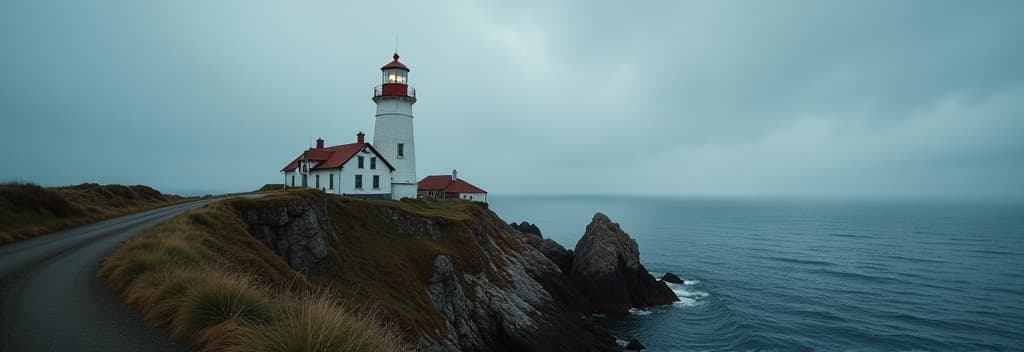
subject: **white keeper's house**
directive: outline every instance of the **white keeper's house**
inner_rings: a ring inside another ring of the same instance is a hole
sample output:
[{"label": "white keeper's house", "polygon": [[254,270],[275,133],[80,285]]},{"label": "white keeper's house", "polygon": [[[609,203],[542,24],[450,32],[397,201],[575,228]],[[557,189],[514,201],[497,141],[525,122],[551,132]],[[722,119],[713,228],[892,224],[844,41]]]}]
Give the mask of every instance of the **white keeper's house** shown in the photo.
[{"label": "white keeper's house", "polygon": [[[416,176],[415,150],[412,107],[417,101],[415,90],[408,85],[409,68],[399,61],[399,55],[395,53],[392,61],[382,67],[382,85],[375,87],[372,99],[376,105],[376,116],[372,143],[367,143],[362,132],[358,133],[355,143],[327,146],[322,138],[317,139],[316,146],[302,152],[281,170],[284,175],[284,186],[289,187],[304,187],[320,189],[328,193],[371,199],[389,199],[416,198],[419,187]],[[487,198],[463,198],[483,201]]]}]

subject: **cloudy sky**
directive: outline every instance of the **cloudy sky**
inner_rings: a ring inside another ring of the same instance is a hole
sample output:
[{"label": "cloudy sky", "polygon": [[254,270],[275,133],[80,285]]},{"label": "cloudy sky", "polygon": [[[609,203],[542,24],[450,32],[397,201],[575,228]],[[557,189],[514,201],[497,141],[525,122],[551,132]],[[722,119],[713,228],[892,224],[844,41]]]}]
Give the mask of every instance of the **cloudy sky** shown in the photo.
[{"label": "cloudy sky", "polygon": [[223,192],[247,190],[284,179],[278,170],[319,136],[330,145],[353,142],[359,130],[372,135],[374,106],[370,98],[398,38],[398,48],[420,100],[414,107],[419,177],[458,170],[462,177],[494,193],[849,196],[1024,196],[1024,1],[707,1],[625,2],[621,1],[381,2],[368,7],[341,1],[77,1],[5,0],[0,5],[0,179],[55,185],[85,182],[147,184],[169,192]]}]

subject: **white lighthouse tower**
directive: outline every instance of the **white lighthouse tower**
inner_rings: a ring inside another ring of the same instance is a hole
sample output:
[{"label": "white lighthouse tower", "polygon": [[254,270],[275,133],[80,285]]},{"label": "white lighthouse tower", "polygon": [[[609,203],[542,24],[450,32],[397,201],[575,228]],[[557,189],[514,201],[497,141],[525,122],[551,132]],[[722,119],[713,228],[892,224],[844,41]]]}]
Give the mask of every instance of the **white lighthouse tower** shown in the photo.
[{"label": "white lighthouse tower", "polygon": [[372,145],[395,167],[392,176],[392,199],[398,200],[404,198],[417,198],[417,186],[412,106],[417,101],[414,88],[408,86],[408,78],[409,68],[399,61],[399,55],[395,53],[392,61],[382,67],[382,85],[375,87],[373,99],[377,106],[374,134]]}]

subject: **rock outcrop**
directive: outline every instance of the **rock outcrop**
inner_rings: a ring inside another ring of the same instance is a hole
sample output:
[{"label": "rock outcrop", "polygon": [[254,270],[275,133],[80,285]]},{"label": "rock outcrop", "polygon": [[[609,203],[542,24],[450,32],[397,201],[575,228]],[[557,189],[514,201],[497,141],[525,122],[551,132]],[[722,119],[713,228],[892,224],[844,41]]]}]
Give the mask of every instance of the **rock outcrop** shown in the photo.
[{"label": "rock outcrop", "polygon": [[534,224],[531,224],[525,221],[518,224],[511,222],[508,224],[513,228],[517,230],[525,233],[534,234],[538,236],[543,237],[540,228]]},{"label": "rock outcrop", "polygon": [[327,212],[326,199],[322,197],[305,197],[269,202],[251,202],[239,203],[237,210],[241,218],[248,226],[250,234],[264,243],[278,255],[284,258],[293,269],[301,271],[316,263],[328,255],[327,244],[329,239],[337,237]]},{"label": "rock outcrop", "polygon": [[[553,240],[539,236],[541,235],[531,232],[527,232],[520,230],[521,238],[532,247],[540,251],[547,258],[553,262],[559,267],[560,271],[568,275],[571,269],[574,256],[573,250],[568,250]],[[518,230],[518,227],[512,225],[512,228]],[[534,224],[532,228],[537,228]],[[539,227],[536,232],[540,232]]]},{"label": "rock outcrop", "polygon": [[[433,347],[442,350],[480,351],[613,351],[618,349],[611,337],[588,320],[580,318],[580,313],[556,299],[547,290],[533,275],[542,275],[554,273],[555,268],[537,252],[526,251],[523,256],[513,258],[507,271],[511,285],[506,287],[492,281],[485,276],[463,273],[462,277],[471,288],[473,299],[466,292],[450,259],[442,255],[435,258],[433,274],[426,287],[431,300],[446,321],[448,333],[447,339]],[[545,278],[552,279],[562,275],[557,274]],[[571,287],[567,280],[562,284],[566,287]]]},{"label": "rock outcrop", "polygon": [[666,273],[661,277],[661,281],[677,284],[684,284],[684,280],[678,276],[672,273]]},{"label": "rock outcrop", "polygon": [[642,351],[646,349],[646,347],[642,344],[635,338],[630,338],[632,339],[629,339],[625,347],[624,346],[625,351]]},{"label": "rock outcrop", "polygon": [[679,300],[668,286],[654,278],[639,261],[639,252],[636,242],[625,233],[618,224],[613,222],[605,214],[597,213],[576,246],[575,255],[570,273],[572,281],[590,301],[591,311],[600,313],[627,314],[631,307],[645,307],[668,304]]}]

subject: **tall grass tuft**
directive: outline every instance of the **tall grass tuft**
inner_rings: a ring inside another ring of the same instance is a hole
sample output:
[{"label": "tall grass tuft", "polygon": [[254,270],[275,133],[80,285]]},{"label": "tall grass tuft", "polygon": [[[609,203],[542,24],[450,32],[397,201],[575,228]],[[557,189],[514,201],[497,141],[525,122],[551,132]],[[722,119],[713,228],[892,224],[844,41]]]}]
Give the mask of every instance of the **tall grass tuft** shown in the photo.
[{"label": "tall grass tuft", "polygon": [[197,282],[197,286],[190,288],[173,322],[172,336],[179,338],[196,335],[204,329],[229,321],[238,324],[258,325],[270,321],[272,313],[272,305],[269,298],[265,294],[248,282],[245,278],[234,275],[225,275],[212,271],[211,275],[205,280]]},{"label": "tall grass tuft", "polygon": [[278,352],[345,352],[368,351],[395,351],[402,350],[402,343],[399,335],[393,332],[393,328],[386,327],[382,330],[383,323],[379,316],[365,312],[355,313],[349,308],[342,307],[326,294],[301,297],[294,304],[279,308],[274,322],[263,328],[252,332],[239,347],[237,351]]}]

